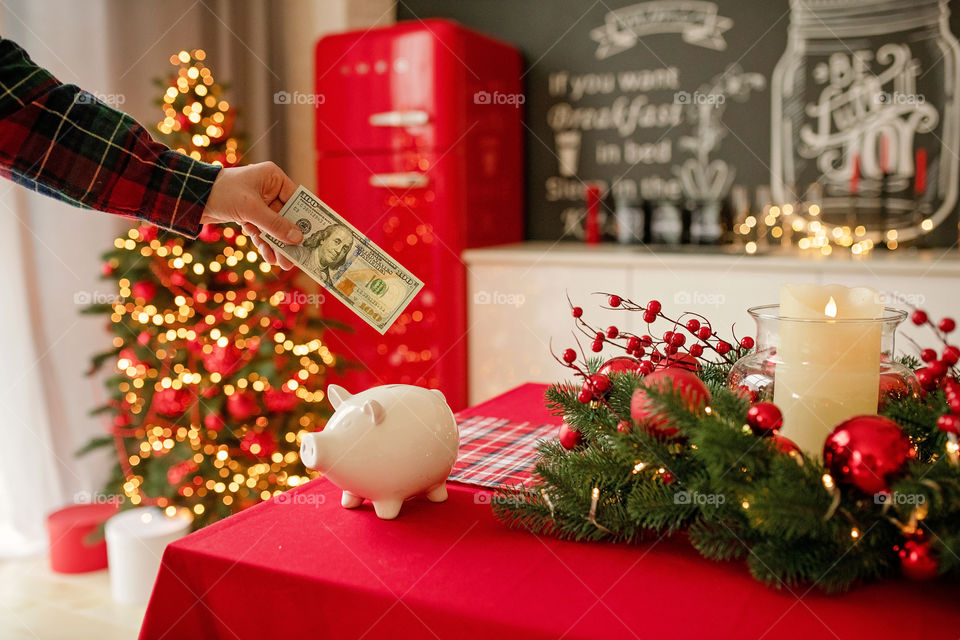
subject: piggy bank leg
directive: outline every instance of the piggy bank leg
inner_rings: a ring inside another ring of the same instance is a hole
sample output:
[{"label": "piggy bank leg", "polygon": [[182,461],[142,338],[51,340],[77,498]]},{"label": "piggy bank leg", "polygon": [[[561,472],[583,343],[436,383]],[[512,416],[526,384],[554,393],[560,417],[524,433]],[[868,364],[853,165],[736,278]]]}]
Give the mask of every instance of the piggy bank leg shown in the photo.
[{"label": "piggy bank leg", "polygon": [[432,502],[443,502],[447,500],[448,496],[445,481],[430,489],[426,494],[427,499]]},{"label": "piggy bank leg", "polygon": [[341,501],[342,507],[350,509],[359,507],[363,502],[363,498],[345,490],[342,495],[342,499]]},{"label": "piggy bank leg", "polygon": [[388,500],[374,501],[373,504],[377,516],[382,519],[393,519],[397,517],[401,508],[403,500],[395,499],[393,500]]}]

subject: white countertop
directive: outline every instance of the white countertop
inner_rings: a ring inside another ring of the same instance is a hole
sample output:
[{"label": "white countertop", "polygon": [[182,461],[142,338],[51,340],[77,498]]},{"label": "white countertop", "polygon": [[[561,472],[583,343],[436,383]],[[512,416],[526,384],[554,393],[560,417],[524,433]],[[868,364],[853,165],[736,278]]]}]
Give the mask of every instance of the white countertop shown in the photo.
[{"label": "white countertop", "polygon": [[747,255],[739,248],[704,246],[660,247],[650,245],[624,246],[611,243],[590,246],[577,242],[557,242],[531,241],[522,243],[471,249],[464,252],[463,257],[468,264],[519,264],[526,265],[607,266],[635,267],[647,264],[677,268],[729,268],[735,265],[739,268],[754,270],[822,270],[849,272],[869,271],[874,274],[887,272],[902,275],[933,276],[960,276],[960,252],[957,248],[945,249],[901,249],[894,251],[876,250],[865,256],[854,256],[842,248],[835,248],[829,257],[810,251],[772,249],[763,254]]}]

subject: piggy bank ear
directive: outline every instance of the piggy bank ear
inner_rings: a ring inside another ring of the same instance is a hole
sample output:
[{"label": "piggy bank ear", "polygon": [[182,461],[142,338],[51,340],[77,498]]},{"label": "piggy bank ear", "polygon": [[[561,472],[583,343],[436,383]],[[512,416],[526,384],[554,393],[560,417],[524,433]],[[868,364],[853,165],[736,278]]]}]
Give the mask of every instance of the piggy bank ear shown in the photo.
[{"label": "piggy bank ear", "polygon": [[327,394],[334,410],[338,409],[340,405],[351,397],[351,394],[344,388],[335,384],[329,384],[327,390]]},{"label": "piggy bank ear", "polygon": [[374,400],[368,400],[363,403],[362,410],[364,414],[368,415],[374,424],[378,424],[382,422],[385,417],[385,409],[381,404]]}]

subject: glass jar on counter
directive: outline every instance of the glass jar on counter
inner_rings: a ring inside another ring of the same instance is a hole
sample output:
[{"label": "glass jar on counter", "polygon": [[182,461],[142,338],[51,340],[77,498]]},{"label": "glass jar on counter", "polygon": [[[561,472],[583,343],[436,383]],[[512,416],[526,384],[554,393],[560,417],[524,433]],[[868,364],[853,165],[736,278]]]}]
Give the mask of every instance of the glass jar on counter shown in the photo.
[{"label": "glass jar on counter", "polygon": [[773,73],[771,159],[773,195],[777,202],[804,200],[806,194],[791,192],[814,185],[822,194],[819,219],[829,233],[833,227],[862,226],[861,237],[875,241],[912,240],[939,228],[952,216],[957,201],[960,136],[960,45],[949,29],[947,0],[790,0],[791,13],[786,48]]}]

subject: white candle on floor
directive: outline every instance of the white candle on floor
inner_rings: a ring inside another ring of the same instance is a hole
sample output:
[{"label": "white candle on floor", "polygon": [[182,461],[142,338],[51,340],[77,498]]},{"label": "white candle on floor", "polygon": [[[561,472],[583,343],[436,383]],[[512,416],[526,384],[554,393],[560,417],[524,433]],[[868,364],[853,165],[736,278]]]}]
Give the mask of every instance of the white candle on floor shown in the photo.
[{"label": "white candle on floor", "polygon": [[883,305],[876,291],[865,287],[849,288],[839,285],[782,285],[781,290],[778,350],[773,401],[783,413],[782,435],[793,441],[809,456],[820,457],[827,434],[841,422],[856,415],[875,414],[878,407],[881,342],[881,323],[875,320],[883,315]]},{"label": "white candle on floor", "polygon": [[168,516],[158,507],[142,507],[123,511],[106,522],[105,530],[112,595],[115,600],[123,603],[140,604],[148,602],[160,566],[163,553],[167,545],[188,533],[192,520],[187,516]]}]

